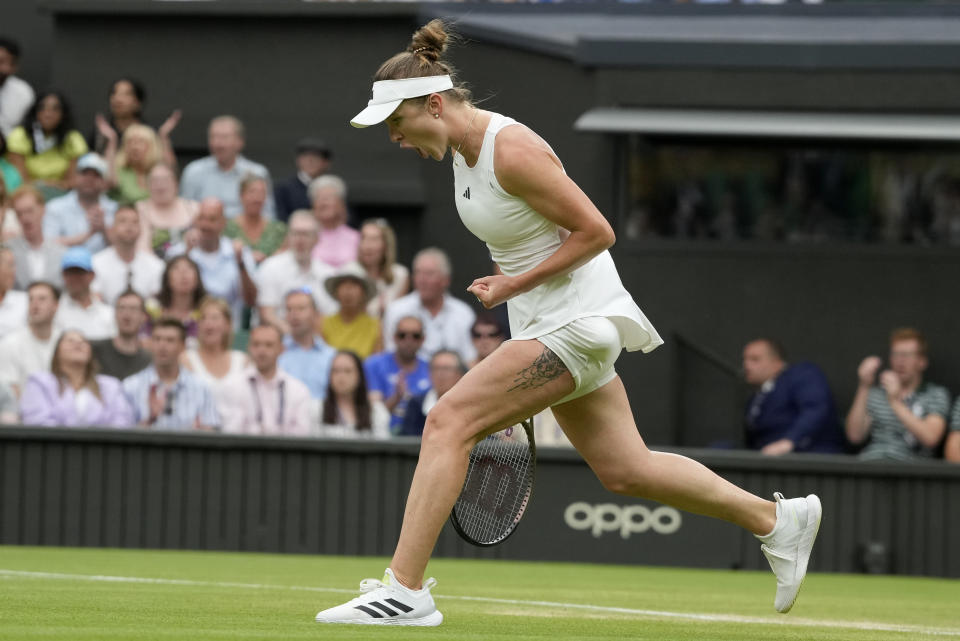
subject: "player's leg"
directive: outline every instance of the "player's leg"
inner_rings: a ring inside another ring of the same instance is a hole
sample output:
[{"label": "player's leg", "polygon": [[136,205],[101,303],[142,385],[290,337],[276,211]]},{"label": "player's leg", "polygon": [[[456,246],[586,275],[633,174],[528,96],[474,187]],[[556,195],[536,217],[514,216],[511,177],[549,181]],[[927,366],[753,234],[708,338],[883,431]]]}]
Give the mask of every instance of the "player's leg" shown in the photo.
[{"label": "player's leg", "polygon": [[778,494],[776,503],[764,500],[723,479],[698,462],[679,455],[648,450],[637,430],[622,382],[618,376],[603,387],[581,398],[553,407],[554,415],[572,443],[584,457],[606,488],[618,493],[651,499],[691,512],[723,519],[741,526],[758,536],[763,543],[762,549],[777,577],[778,587],[774,605],[779,612],[787,612],[792,606],[805,576],[809,558],[820,523],[821,509],[819,500],[815,495],[787,500]]},{"label": "player's leg", "polygon": [[407,587],[418,588],[436,540],[459,494],[465,478],[470,450],[481,437],[527,418],[574,390],[574,381],[563,364],[552,352],[537,341],[508,341],[469,371],[437,404],[428,414],[421,444],[420,456],[408,497],[399,541],[391,565],[393,572]]},{"label": "player's leg", "polygon": [[559,359],[539,341],[507,341],[470,371],[429,411],[421,443],[420,455],[408,497],[399,541],[384,582],[368,581],[361,585],[366,594],[345,604],[319,612],[317,622],[342,623],[420,625],[437,625],[443,620],[428,591],[432,581],[423,582],[423,575],[438,536],[463,486],[471,448],[481,437],[527,418],[570,393],[574,387],[573,378]]},{"label": "player's leg", "polygon": [[747,492],[720,477],[701,464],[683,456],[649,450],[638,432],[622,381],[617,376],[608,384],[585,396],[552,408],[558,422],[574,446],[582,455],[606,488],[617,493],[652,499],[691,512],[730,521],[756,534],[766,534],[772,530],[775,520],[775,504]]}]

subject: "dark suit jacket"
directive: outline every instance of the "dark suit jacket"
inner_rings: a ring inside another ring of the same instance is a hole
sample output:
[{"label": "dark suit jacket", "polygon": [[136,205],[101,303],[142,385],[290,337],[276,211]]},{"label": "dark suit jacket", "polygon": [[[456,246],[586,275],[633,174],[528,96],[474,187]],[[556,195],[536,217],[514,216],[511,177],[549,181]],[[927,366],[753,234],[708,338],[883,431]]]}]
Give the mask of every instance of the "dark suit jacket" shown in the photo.
[{"label": "dark suit jacket", "polygon": [[765,391],[763,387],[748,400],[745,417],[747,445],[753,449],[760,449],[770,443],[785,438],[794,441],[796,452],[842,452],[844,442],[834,402],[826,379],[819,367],[812,363],[804,362],[787,366]]},{"label": "dark suit jacket", "polygon": [[311,204],[307,192],[307,187],[296,174],[277,183],[274,188],[274,196],[277,220],[287,223],[292,212],[301,209],[311,210]]}]

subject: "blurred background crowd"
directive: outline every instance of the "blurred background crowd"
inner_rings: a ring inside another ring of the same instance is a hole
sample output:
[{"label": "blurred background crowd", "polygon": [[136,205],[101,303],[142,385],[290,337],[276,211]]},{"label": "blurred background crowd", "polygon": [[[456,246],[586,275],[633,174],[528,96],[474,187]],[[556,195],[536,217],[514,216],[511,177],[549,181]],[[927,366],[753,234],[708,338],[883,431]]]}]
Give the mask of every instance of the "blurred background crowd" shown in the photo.
[{"label": "blurred background crowd", "polygon": [[[349,185],[337,175],[334,149],[308,131],[291,151],[289,175],[272,177],[264,165],[244,155],[246,124],[228,113],[209,120],[206,156],[182,163],[172,139],[182,116],[178,109],[153,124],[143,119],[149,89],[134,77],[119,77],[105,90],[102,112],[88,123],[74,121],[68,95],[34,88],[16,75],[21,46],[10,38],[0,40],[0,422],[30,425],[214,431],[238,434],[378,438],[420,435],[429,408],[465,373],[510,336],[505,308],[481,311],[450,295],[451,262],[441,247],[398,247],[397,233],[384,218],[357,219],[348,206]],[[690,238],[806,240],[837,238],[954,244],[960,238],[952,167],[938,156],[849,157],[838,153],[717,151],[666,145],[653,154],[637,148],[628,234]],[[888,366],[870,356],[858,368],[856,397],[837,404],[816,364],[790,362],[775,338],[757,338],[743,349],[743,379],[756,389],[744,408],[745,444],[768,455],[796,452],[856,453],[865,458],[960,458],[960,407],[945,388],[924,380],[929,348],[921,331],[902,327],[891,334]],[[548,410],[536,420],[539,444],[568,444]],[[888,216],[868,216],[869,185],[880,191]],[[397,260],[400,255],[415,256],[408,266]]]}]

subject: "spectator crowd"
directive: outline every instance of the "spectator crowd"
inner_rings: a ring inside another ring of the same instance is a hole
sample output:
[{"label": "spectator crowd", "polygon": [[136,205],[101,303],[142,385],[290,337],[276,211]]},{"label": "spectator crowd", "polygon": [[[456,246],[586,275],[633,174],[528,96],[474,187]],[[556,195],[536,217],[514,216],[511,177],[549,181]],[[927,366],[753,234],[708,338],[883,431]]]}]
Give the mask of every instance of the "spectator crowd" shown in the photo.
[{"label": "spectator crowd", "polygon": [[[408,268],[399,262],[395,231],[386,219],[352,220],[346,182],[333,173],[333,153],[321,138],[305,137],[294,147],[293,174],[275,182],[265,166],[245,156],[245,124],[231,114],[211,118],[207,131],[208,155],[179,167],[172,136],[182,115],[176,110],[154,129],[142,117],[147,91],[135,78],[119,77],[108,90],[106,115],[97,115],[85,134],[73,119],[68,97],[56,91],[36,91],[16,75],[20,51],[18,43],[0,36],[0,424],[216,431],[236,434],[382,438],[422,434],[426,413],[464,374],[510,336],[504,316],[493,312],[480,312],[450,295],[451,263],[441,248],[421,248]],[[887,369],[875,355],[860,363],[856,394],[842,422],[823,373],[812,362],[789,363],[777,341],[760,337],[743,348],[745,381],[757,387],[745,410],[747,445],[771,456],[793,452],[859,452],[863,458],[909,459],[941,456],[960,462],[960,402],[952,405],[947,389],[924,380],[928,347],[920,331],[905,328],[892,333]],[[569,445],[548,409],[536,421],[538,442],[545,445]]]}]

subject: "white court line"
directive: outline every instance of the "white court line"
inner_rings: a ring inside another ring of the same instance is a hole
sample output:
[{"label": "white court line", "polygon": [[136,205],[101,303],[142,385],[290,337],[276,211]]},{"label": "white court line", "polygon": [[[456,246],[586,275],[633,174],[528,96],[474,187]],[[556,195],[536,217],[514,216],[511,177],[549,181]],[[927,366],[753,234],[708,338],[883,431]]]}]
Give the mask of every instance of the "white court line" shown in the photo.
[{"label": "white court line", "polygon": [[[799,618],[787,616],[773,617],[749,616],[703,613],[677,612],[572,603],[465,596],[448,596],[436,594],[438,599],[566,609],[572,609],[647,617],[709,622],[737,623],[824,628],[839,628],[872,631],[909,633],[936,636],[960,636],[960,628],[940,628],[908,624],[898,624],[864,621],[846,621]],[[0,578],[23,578],[168,585],[254,589],[271,589],[346,594],[356,595],[358,590],[307,586],[290,586],[271,584],[199,581],[182,579],[55,573],[0,569]]]}]

